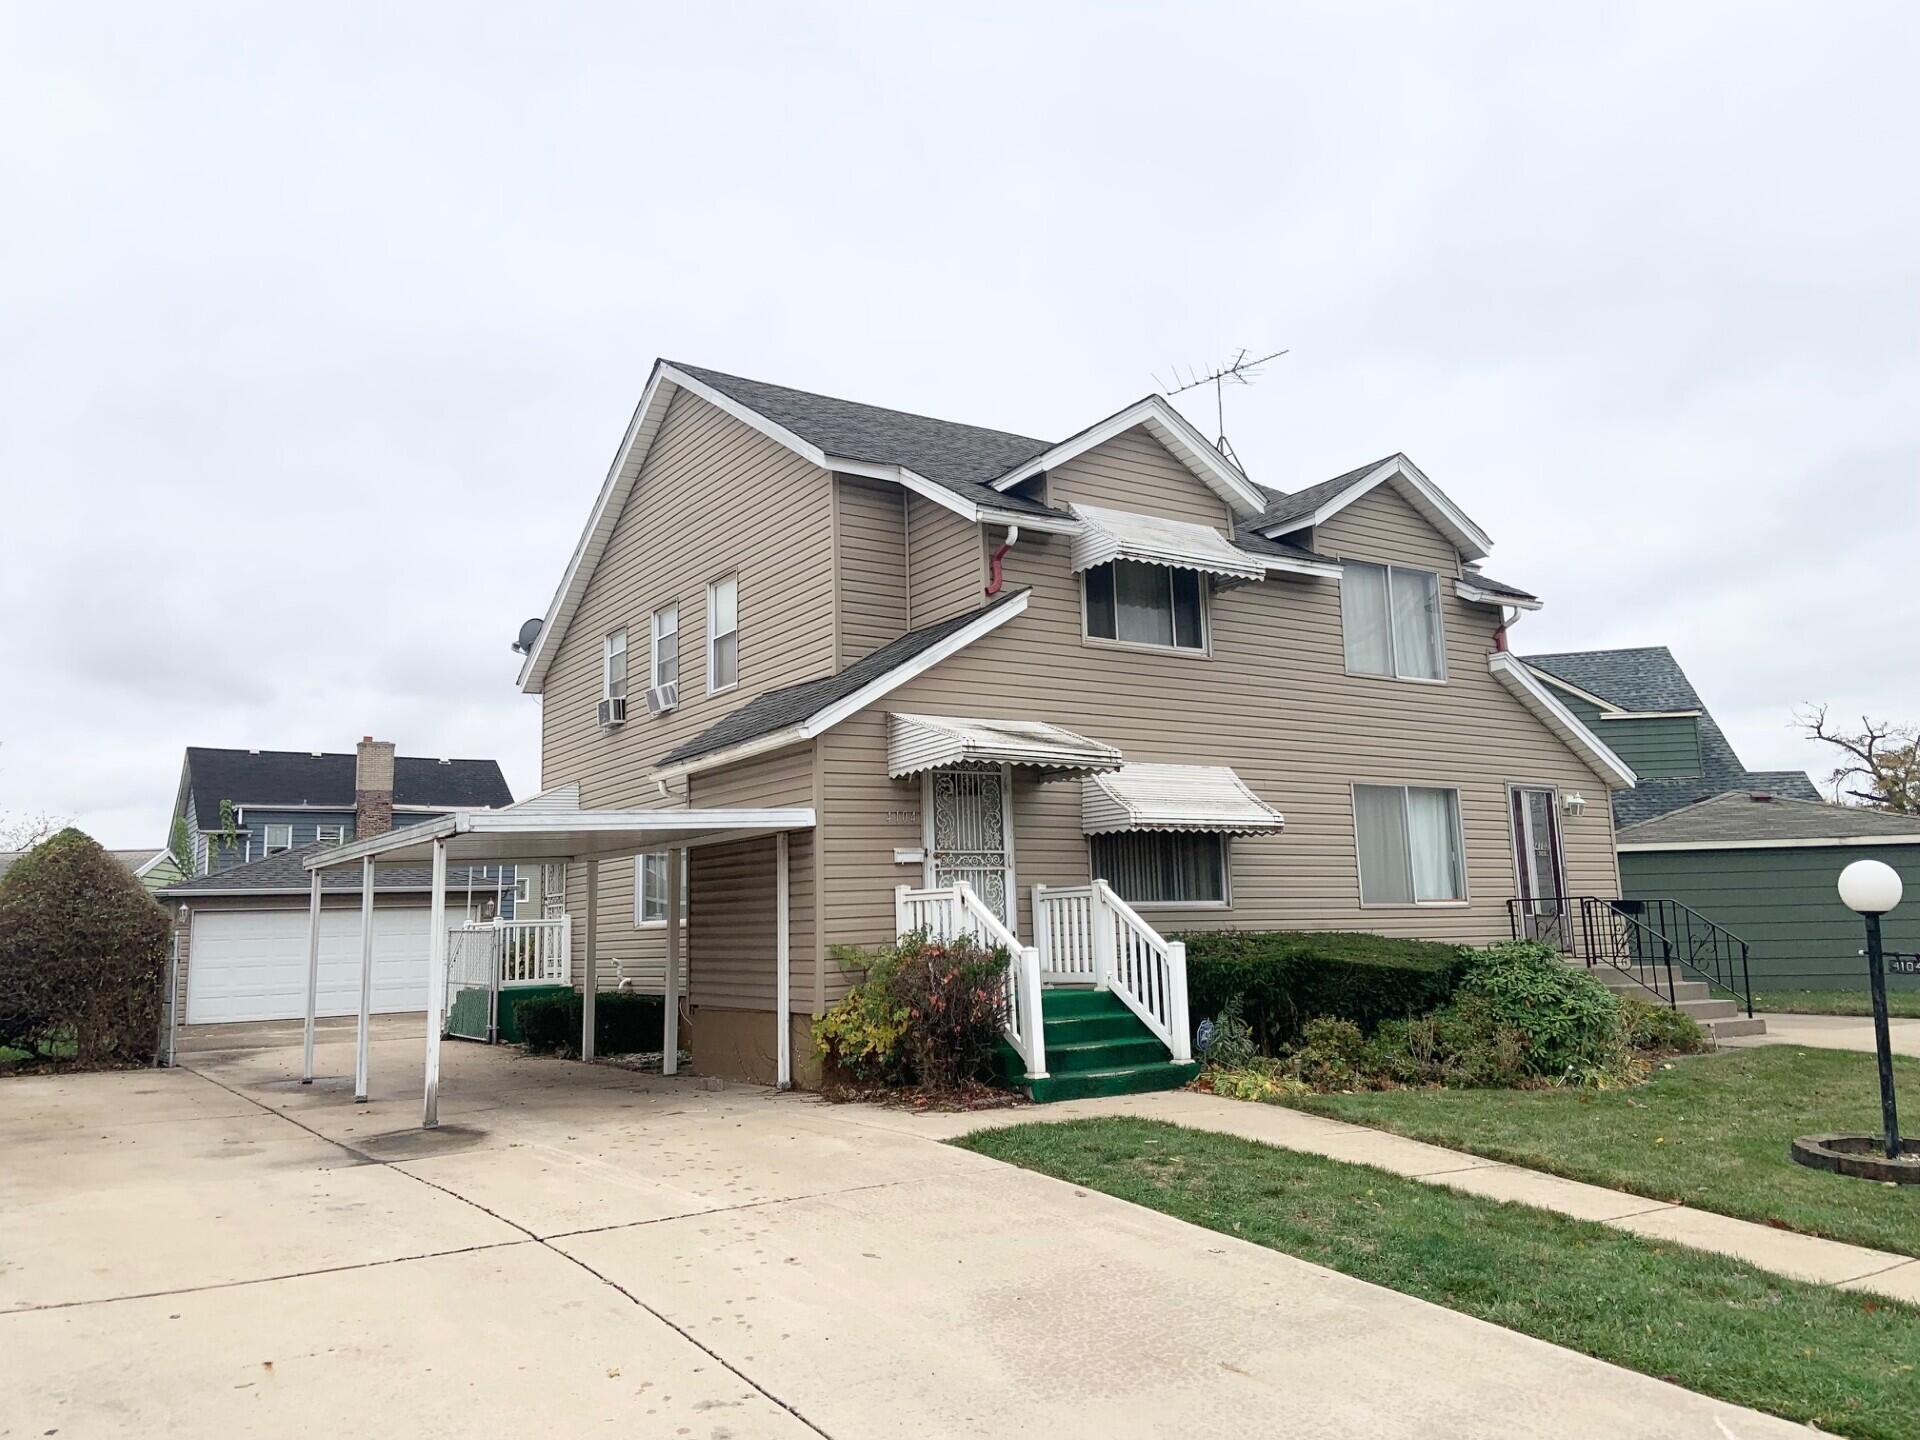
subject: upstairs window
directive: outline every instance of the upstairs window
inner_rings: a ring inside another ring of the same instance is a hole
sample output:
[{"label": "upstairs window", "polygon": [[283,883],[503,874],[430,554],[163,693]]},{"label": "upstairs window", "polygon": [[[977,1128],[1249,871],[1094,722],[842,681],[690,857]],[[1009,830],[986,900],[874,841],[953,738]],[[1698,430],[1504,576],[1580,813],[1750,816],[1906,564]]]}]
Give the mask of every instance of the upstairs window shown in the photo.
[{"label": "upstairs window", "polygon": [[605,635],[603,642],[603,699],[625,699],[627,692],[627,630],[623,627]]},{"label": "upstairs window", "polygon": [[293,846],[293,828],[291,824],[277,824],[269,823],[264,826],[264,854],[269,856],[291,850]]},{"label": "upstairs window", "polygon": [[1431,571],[1349,561],[1344,563],[1340,587],[1347,672],[1431,681],[1445,680],[1444,651],[1437,575]]},{"label": "upstairs window", "polygon": [[678,686],[678,606],[668,606],[655,611],[651,618],[651,682],[654,687]]},{"label": "upstairs window", "polygon": [[316,842],[326,844],[338,844],[344,840],[345,828],[343,824],[318,824],[316,828]]},{"label": "upstairs window", "polygon": [[729,575],[709,583],[707,594],[708,648],[708,692],[712,693],[731,688],[738,682],[738,611],[737,576]]},{"label": "upstairs window", "polygon": [[1091,639],[1146,646],[1203,651],[1206,643],[1202,577],[1198,571],[1127,560],[1116,560],[1084,571],[1085,633]]},{"label": "upstairs window", "polygon": [[1363,905],[1421,904],[1459,902],[1467,898],[1457,791],[1447,787],[1355,785],[1353,790],[1361,895]]}]

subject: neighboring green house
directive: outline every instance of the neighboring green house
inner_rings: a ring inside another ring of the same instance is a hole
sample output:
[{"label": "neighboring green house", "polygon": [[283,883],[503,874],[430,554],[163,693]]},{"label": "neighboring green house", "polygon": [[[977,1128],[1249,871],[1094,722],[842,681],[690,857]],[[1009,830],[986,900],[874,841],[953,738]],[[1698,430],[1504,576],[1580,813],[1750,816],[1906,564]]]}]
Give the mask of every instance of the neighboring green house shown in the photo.
[{"label": "neighboring green house", "polygon": [[[1890,864],[1901,874],[1909,900],[1884,921],[1888,947],[1910,953],[1920,951],[1920,817],[1742,791],[1722,794],[1617,831],[1623,897],[1672,898],[1708,916],[1748,941],[1755,989],[1862,988],[1865,982],[1862,921],[1839,901],[1835,884],[1841,869],[1856,859],[1871,858]],[[1920,977],[1897,973],[1888,978],[1895,987],[1920,988]]]}]

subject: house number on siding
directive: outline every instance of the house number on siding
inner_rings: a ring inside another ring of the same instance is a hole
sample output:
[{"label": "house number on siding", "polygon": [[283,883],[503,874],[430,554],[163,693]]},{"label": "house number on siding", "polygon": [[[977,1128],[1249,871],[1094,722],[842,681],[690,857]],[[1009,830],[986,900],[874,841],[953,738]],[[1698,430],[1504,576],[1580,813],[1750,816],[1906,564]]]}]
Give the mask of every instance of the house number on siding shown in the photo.
[{"label": "house number on siding", "polygon": [[908,824],[919,826],[921,819],[921,811],[917,808],[890,809],[884,812],[884,817],[887,823],[894,824]]}]

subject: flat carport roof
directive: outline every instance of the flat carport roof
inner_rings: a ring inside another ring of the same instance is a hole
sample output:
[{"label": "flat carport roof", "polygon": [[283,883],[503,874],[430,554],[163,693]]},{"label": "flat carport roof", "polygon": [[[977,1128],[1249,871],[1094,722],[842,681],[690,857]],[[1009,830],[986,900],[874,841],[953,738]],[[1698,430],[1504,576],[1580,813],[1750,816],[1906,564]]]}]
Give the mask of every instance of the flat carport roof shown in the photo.
[{"label": "flat carport roof", "polygon": [[680,869],[685,849],[770,837],[775,839],[777,1079],[783,1090],[791,1084],[790,1028],[788,1022],[790,949],[788,835],[814,828],[816,817],[811,807],[743,809],[510,809],[502,811],[457,811],[435,820],[347,843],[309,856],[303,864],[311,874],[303,1084],[313,1081],[322,871],[357,862],[362,866],[362,952],[355,1101],[367,1101],[372,964],[372,914],[376,865],[430,860],[432,868],[428,1011],[423,1128],[436,1126],[439,1054],[447,975],[445,899],[448,861],[496,863],[584,861],[587,872],[582,1058],[593,1060],[597,984],[598,862],[664,850],[668,855],[663,1071],[677,1070],[680,964]]}]

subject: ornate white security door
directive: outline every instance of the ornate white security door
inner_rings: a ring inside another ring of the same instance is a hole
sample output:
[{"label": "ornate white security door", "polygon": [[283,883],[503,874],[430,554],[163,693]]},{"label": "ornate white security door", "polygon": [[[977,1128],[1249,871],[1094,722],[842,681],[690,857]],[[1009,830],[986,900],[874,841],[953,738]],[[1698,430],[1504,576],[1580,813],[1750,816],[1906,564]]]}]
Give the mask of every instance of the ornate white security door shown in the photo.
[{"label": "ornate white security door", "polygon": [[1014,893],[1009,782],[1004,768],[993,766],[932,771],[928,777],[927,884],[939,888],[965,880],[1011,929],[1016,929],[1010,901]]}]

